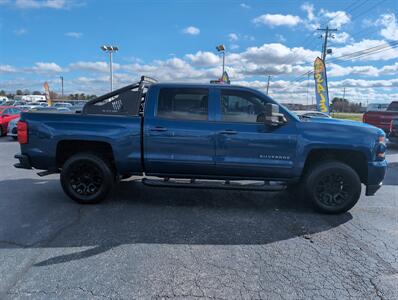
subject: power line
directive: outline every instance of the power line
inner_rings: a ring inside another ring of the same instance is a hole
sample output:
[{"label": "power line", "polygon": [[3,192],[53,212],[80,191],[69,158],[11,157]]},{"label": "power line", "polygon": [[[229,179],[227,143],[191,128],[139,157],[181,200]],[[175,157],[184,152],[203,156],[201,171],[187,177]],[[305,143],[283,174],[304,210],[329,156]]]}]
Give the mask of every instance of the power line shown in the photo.
[{"label": "power line", "polygon": [[368,14],[372,11],[372,9],[386,1],[387,0],[382,0],[369,7],[361,13],[351,18],[353,19],[350,20],[353,20],[361,16]]},{"label": "power line", "polygon": [[389,44],[383,44],[376,46],[368,48],[358,51],[339,56],[340,57],[333,58],[328,62],[345,61],[358,58],[364,56],[370,55],[376,53],[386,51],[397,47],[398,45],[398,41],[394,41],[396,42],[392,42]]},{"label": "power line", "polygon": [[[360,58],[374,54],[390,50],[398,47],[398,41],[388,44],[380,45],[372,47],[358,51],[350,53],[334,58],[330,59],[329,62],[344,62],[349,61],[353,59]],[[305,80],[307,75],[309,75],[313,74],[313,71],[308,71],[296,77],[293,81],[297,81],[300,82]]]}]

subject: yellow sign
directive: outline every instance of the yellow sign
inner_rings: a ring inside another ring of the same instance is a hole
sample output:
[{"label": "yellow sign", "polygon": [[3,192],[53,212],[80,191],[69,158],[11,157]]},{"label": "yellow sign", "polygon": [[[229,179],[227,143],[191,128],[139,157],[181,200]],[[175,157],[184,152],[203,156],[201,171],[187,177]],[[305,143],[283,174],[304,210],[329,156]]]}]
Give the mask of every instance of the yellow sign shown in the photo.
[{"label": "yellow sign", "polygon": [[327,86],[326,77],[326,70],[325,65],[322,59],[318,57],[317,57],[314,63],[314,68],[315,90],[318,110],[325,113],[329,113],[329,102]]}]

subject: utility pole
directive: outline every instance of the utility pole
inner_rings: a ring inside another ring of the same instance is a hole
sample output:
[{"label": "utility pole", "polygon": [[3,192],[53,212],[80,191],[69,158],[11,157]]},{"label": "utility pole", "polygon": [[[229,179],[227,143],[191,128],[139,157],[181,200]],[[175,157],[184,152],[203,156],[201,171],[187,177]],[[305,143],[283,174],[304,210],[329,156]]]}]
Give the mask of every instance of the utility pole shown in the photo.
[{"label": "utility pole", "polygon": [[60,76],[61,82],[61,96],[63,100],[64,97],[64,77],[62,76]]},{"label": "utility pole", "polygon": [[271,76],[269,75],[268,74],[268,78],[266,91],[266,95],[268,95],[269,91],[270,80]]},{"label": "utility pole", "polygon": [[338,30],[334,28],[334,29],[329,28],[329,26],[326,26],[326,28],[320,28],[316,29],[319,31],[323,31],[324,33],[324,40],[322,50],[322,60],[324,64],[325,69],[324,71],[325,75],[326,91],[327,97],[329,100],[328,84],[326,66],[326,55],[331,53],[331,49],[327,49],[328,38],[334,38],[334,35],[330,32],[335,32]]},{"label": "utility pole", "polygon": [[324,40],[322,50],[322,59],[325,64],[326,54],[327,56],[328,52],[327,45],[329,36],[331,38],[333,38],[334,37],[332,33],[330,32],[335,32],[338,30],[336,29],[332,29],[328,27],[330,26],[326,26],[326,28],[319,28],[316,30],[325,32],[324,36]]}]

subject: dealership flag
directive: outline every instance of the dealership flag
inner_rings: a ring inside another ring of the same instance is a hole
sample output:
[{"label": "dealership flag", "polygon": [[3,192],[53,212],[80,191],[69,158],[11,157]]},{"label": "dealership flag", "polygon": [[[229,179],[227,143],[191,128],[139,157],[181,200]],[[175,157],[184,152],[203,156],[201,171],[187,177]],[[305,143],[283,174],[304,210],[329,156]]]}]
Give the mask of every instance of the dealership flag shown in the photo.
[{"label": "dealership flag", "polygon": [[50,95],[50,91],[48,83],[49,82],[45,82],[43,85],[45,92],[46,98],[49,105],[52,105],[52,101]]},{"label": "dealership flag", "polygon": [[322,59],[318,57],[315,59],[314,66],[315,91],[316,94],[317,106],[318,111],[329,114],[329,100],[327,83],[326,74],[326,70],[325,65]]}]

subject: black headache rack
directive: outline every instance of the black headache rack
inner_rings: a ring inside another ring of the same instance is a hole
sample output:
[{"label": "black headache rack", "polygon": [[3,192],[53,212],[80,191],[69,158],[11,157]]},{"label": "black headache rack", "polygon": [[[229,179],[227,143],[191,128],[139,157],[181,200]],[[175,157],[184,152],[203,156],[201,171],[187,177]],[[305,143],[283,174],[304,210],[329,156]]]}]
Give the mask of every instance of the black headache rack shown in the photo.
[{"label": "black headache rack", "polygon": [[146,76],[142,76],[139,82],[132,84],[111,92],[87,102],[83,108],[82,114],[90,115],[94,114],[117,115],[130,115],[134,116],[142,114],[144,107],[145,96],[147,90],[150,85],[157,82],[155,79]]}]

